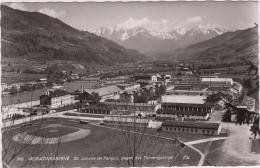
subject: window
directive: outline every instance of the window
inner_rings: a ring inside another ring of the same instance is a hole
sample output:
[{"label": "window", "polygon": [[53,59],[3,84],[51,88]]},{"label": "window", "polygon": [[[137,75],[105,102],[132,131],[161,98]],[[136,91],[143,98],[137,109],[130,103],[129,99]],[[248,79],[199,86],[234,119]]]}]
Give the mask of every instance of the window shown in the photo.
[{"label": "window", "polygon": [[212,134],[214,134],[214,131],[212,131]]},{"label": "window", "polygon": [[195,130],[196,134],[198,131],[196,128]]},{"label": "window", "polygon": [[210,132],[208,129],[207,131],[208,135]]},{"label": "window", "polygon": [[189,132],[189,129],[187,129],[187,132]]},{"label": "window", "polygon": [[205,133],[205,130],[202,130],[203,134]]},{"label": "window", "polygon": [[184,132],[185,131],[183,127],[182,131]]},{"label": "window", "polygon": [[193,129],[191,129],[191,132],[193,132]]}]

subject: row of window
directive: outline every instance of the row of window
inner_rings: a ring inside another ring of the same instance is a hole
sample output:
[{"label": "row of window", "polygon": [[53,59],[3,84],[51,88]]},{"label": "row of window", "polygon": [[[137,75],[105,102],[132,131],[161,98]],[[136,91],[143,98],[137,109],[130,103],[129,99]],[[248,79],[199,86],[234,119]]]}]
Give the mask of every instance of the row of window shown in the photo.
[{"label": "row of window", "polygon": [[135,110],[133,109],[138,110],[154,110],[154,107],[144,106],[114,106],[115,109],[126,110]]},{"label": "row of window", "polygon": [[87,109],[83,109],[82,112],[93,114],[110,114],[110,111],[108,110],[93,110]]},{"label": "row of window", "polygon": [[162,108],[164,110],[179,110],[194,111],[206,111],[204,112],[209,111],[210,111],[211,108],[201,107],[189,107],[175,106],[167,106],[163,105]]},{"label": "row of window", "polygon": [[[168,117],[175,117],[173,116],[182,117],[187,117],[188,118],[193,116],[200,117],[204,117],[202,118],[206,117],[206,115],[204,116],[193,114],[195,115],[187,115],[181,114],[183,115],[177,114],[178,115],[174,114],[161,114],[162,117],[165,117],[163,116]],[[160,114],[159,113],[159,115],[160,115]]]},{"label": "row of window", "polygon": [[[177,131],[181,132],[179,131],[185,132],[189,132],[193,133],[193,132],[197,133],[198,131],[198,129],[188,128],[182,128],[170,127],[166,127],[164,128],[168,131]],[[214,131],[213,130],[209,131],[211,130],[202,130],[203,135],[204,134],[208,133],[206,134],[214,134]]]}]

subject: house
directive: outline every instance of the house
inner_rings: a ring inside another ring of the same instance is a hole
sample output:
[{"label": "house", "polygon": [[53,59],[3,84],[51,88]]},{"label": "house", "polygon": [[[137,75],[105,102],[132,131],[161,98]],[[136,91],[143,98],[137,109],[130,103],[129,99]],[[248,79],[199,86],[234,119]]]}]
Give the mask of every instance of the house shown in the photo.
[{"label": "house", "polygon": [[157,75],[152,75],[151,78],[152,81],[157,82]]},{"label": "house", "polygon": [[195,134],[212,135],[219,135],[221,131],[221,128],[220,123],[199,122],[186,121],[180,122],[182,121],[166,121],[162,123],[161,130],[167,132],[186,133],[191,134]]},{"label": "house", "polygon": [[72,104],[73,104],[74,98],[74,96],[65,91],[61,90],[56,91],[50,92],[49,92],[45,95],[41,95],[40,98],[40,105],[42,106],[46,106],[50,108],[51,109],[53,109],[66,106]]}]

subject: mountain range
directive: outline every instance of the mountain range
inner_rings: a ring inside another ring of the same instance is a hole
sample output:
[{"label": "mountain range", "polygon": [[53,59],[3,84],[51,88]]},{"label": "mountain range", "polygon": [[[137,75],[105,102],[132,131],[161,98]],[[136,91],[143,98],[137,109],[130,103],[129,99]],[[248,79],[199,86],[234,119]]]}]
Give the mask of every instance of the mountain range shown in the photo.
[{"label": "mountain range", "polygon": [[219,63],[236,62],[240,61],[241,63],[241,58],[249,60],[255,62],[253,63],[258,63],[258,50],[259,52],[258,43],[258,25],[247,29],[234,31],[235,32],[227,32],[221,35],[215,37],[211,39],[197,43],[181,49],[176,49],[174,53],[163,55],[160,59],[171,60],[181,59],[184,60],[192,60],[209,61],[215,63]]},{"label": "mountain range", "polygon": [[109,27],[107,28],[103,27],[96,29],[98,30],[91,31],[99,36],[107,38],[116,42],[127,48],[135,49],[139,51],[148,55],[159,55],[165,53],[171,52],[176,49],[185,47],[195,43],[210,39],[224,33],[226,30],[217,26],[209,25],[197,25],[190,27],[179,27],[175,29],[165,30],[161,30],[160,28],[156,30],[140,25],[135,26],[130,28],[125,26],[119,25],[120,26]]},{"label": "mountain range", "polygon": [[57,19],[38,12],[30,12],[13,9],[5,5],[1,5],[1,30],[2,58],[10,57],[13,58],[27,58],[39,60],[66,60],[79,61],[91,63],[103,63],[110,64],[114,63],[135,62],[145,60],[147,60],[147,57],[137,51],[131,49],[127,49],[110,40],[85,31],[81,31],[72,27]]},{"label": "mountain range", "polygon": [[[1,8],[1,50],[3,59],[7,57],[33,59],[41,61],[56,60],[67,60],[90,63],[107,64],[112,64],[129,62],[146,61],[151,57],[162,60],[170,60],[174,61],[180,59],[199,60],[203,61],[208,60],[212,62],[231,62],[236,60],[237,58],[242,57],[257,61],[258,47],[258,30],[257,26],[243,30],[228,32],[216,26],[198,25],[191,27],[178,27],[177,29],[157,31],[160,29],[150,29],[147,27],[133,26],[129,28],[122,26],[110,28],[102,28],[92,33],[76,29],[57,19],[38,12],[29,12],[18,10],[2,5]],[[139,52],[132,49],[132,48],[139,50]],[[124,48],[127,47],[131,49]]]}]

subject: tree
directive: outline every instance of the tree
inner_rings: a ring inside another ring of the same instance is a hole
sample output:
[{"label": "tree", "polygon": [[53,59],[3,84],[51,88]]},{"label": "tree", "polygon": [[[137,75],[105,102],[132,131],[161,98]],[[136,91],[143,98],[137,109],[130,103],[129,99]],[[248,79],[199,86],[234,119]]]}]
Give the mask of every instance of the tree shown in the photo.
[{"label": "tree", "polygon": [[255,118],[253,122],[253,125],[252,125],[250,130],[252,135],[254,135],[254,139],[256,139],[256,136],[259,135],[260,135],[259,120],[259,116],[255,117]]},{"label": "tree", "polygon": [[231,122],[231,110],[229,107],[225,112],[222,118],[222,121],[225,122]]}]

